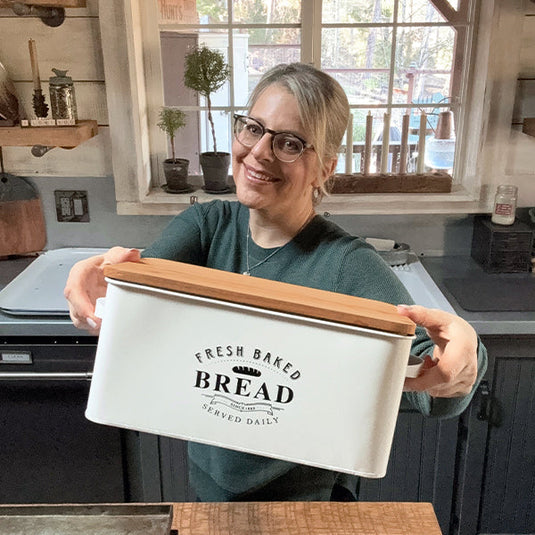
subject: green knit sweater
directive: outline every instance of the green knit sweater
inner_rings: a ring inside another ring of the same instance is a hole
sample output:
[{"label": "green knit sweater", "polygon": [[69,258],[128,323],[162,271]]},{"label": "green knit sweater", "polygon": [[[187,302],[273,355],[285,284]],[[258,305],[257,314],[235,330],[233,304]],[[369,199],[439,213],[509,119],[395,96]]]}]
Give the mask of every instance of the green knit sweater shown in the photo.
[{"label": "green knit sweater", "polygon": [[[263,262],[275,249],[263,249],[249,239],[249,266],[253,276],[388,302],[393,304],[412,303],[409,294],[386,263],[364,240],[350,235],[336,225],[316,215],[313,220],[289,243]],[[202,444],[189,443],[190,481],[202,501],[258,500],[328,500],[335,482],[355,493],[355,478],[324,470]],[[239,273],[247,269],[246,243],[249,218],[248,209],[237,202],[214,201],[206,204],[195,204],[172,220],[159,239],[143,252],[143,256],[164,258]],[[432,399],[425,393],[404,393],[405,400],[424,415],[440,417],[453,417],[464,411],[472,396]],[[417,355],[430,353],[433,345],[422,328],[418,328],[411,352]],[[486,351],[480,343],[478,359],[478,381],[486,369]]]}]

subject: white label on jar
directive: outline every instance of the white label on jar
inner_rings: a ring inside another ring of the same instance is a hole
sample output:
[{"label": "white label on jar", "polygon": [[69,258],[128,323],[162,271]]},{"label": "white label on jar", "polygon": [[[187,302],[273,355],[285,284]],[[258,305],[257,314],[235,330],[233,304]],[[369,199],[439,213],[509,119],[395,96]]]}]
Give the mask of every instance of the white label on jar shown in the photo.
[{"label": "white label on jar", "polygon": [[513,206],[511,204],[505,203],[495,203],[494,214],[508,216],[512,214],[513,210]]}]

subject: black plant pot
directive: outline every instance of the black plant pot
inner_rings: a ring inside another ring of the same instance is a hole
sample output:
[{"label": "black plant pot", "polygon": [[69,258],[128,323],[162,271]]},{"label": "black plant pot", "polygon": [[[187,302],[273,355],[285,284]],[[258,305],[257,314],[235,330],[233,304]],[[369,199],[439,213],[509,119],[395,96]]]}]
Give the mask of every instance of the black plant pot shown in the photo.
[{"label": "black plant pot", "polygon": [[230,154],[225,152],[206,152],[200,154],[200,163],[203,171],[204,183],[204,190],[211,193],[225,192],[229,189],[228,180],[228,174],[231,158]]},{"label": "black plant pot", "polygon": [[176,159],[166,159],[163,163],[164,174],[166,179],[166,189],[170,191],[180,191],[188,189],[189,185],[187,182],[188,176],[189,160],[178,158]]}]

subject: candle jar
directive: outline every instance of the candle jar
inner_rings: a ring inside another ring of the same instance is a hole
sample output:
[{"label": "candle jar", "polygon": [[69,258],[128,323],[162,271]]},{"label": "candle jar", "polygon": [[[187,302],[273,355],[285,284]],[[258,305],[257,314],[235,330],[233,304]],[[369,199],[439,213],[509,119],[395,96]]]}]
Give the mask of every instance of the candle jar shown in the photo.
[{"label": "candle jar", "polygon": [[493,212],[491,218],[492,223],[503,225],[510,225],[514,223],[517,203],[517,194],[518,188],[513,185],[499,185],[496,192]]},{"label": "candle jar", "polygon": [[452,169],[454,165],[455,147],[456,142],[453,123],[453,113],[450,111],[440,112],[435,135],[429,138],[426,143],[425,162],[426,166],[433,169]]},{"label": "candle jar", "polygon": [[74,87],[72,78],[66,75],[68,71],[64,71],[57,69],[52,69],[56,76],[50,77],[49,84],[52,115],[53,119],[65,119],[77,121],[77,110]]}]

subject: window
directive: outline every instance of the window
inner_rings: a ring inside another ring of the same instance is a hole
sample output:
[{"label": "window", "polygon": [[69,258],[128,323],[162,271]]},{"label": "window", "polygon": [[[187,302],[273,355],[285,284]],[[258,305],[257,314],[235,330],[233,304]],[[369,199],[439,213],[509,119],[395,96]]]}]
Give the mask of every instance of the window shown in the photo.
[{"label": "window", "polygon": [[[277,64],[309,60],[339,80],[349,98],[353,116],[350,151],[344,145],[337,172],[362,171],[367,115],[371,114],[373,147],[369,168],[371,172],[398,172],[403,115],[407,113],[409,121],[408,145],[413,154],[417,149],[421,112],[427,112],[427,137],[433,134],[440,111],[461,109],[462,65],[456,59],[455,51],[464,51],[470,29],[469,0],[461,0],[462,11],[446,0],[325,0],[321,3],[296,0],[245,0],[230,2],[215,0],[159,0],[158,4],[165,105],[188,109],[188,128],[179,132],[177,143],[185,157],[190,160],[192,173],[199,174],[198,153],[213,150],[205,111],[205,102],[182,85],[183,58],[191,46],[205,44],[222,52],[233,67],[231,81],[214,96],[216,130],[221,149],[230,152],[231,136],[229,117],[246,106],[249,94],[262,74]],[[304,12],[311,7],[321,8],[321,20],[307,30],[303,24]],[[388,156],[381,167],[382,140],[388,130]],[[416,158],[409,153],[407,168],[415,171]],[[321,50],[319,59],[315,60],[315,49]],[[390,127],[385,128],[385,113]]]},{"label": "window", "polygon": [[[244,112],[249,93],[261,75],[274,64],[293,61],[309,62],[325,70],[338,79],[348,94],[353,118],[346,145],[342,148],[337,171],[358,173],[362,170],[367,118],[371,114],[373,121],[373,149],[369,171],[399,172],[400,139],[404,114],[409,118],[409,171],[416,168],[421,113],[426,113],[426,137],[433,136],[439,112],[453,111],[457,143],[455,156],[453,192],[446,194],[394,194],[383,192],[368,196],[335,195],[325,199],[325,209],[333,213],[430,212],[440,205],[439,211],[479,211],[480,180],[476,173],[481,128],[485,120],[481,103],[487,71],[486,54],[491,37],[490,29],[477,32],[477,41],[472,39],[482,8],[488,6],[491,19],[494,6],[472,0],[122,0],[119,7],[101,3],[100,12],[105,57],[115,56],[116,66],[125,66],[121,54],[127,54],[129,70],[123,74],[111,69],[112,61],[105,62],[107,89],[127,85],[127,92],[134,105],[130,112],[124,112],[124,106],[108,95],[111,125],[114,102],[119,105],[118,117],[131,123],[134,131],[125,133],[138,148],[131,175],[120,169],[122,156],[114,154],[117,200],[127,213],[150,213],[176,213],[189,202],[189,196],[169,195],[162,192],[161,162],[168,157],[169,149],[164,134],[155,126],[161,105],[178,106],[187,111],[188,127],[179,131],[176,142],[178,156],[190,159],[190,173],[200,175],[198,153],[212,150],[204,100],[183,86],[183,58],[191,45],[204,43],[223,52],[232,66],[231,80],[214,96],[213,102],[217,124],[218,150],[231,151],[231,114]],[[103,10],[106,18],[124,17],[126,43],[117,46],[117,26],[103,19]],[[385,146],[382,135],[389,132],[387,159],[381,154]],[[113,38],[114,50],[106,52],[106,38]],[[201,200],[213,199],[201,191],[194,194]],[[384,128],[386,113],[389,120],[389,129]]]}]

